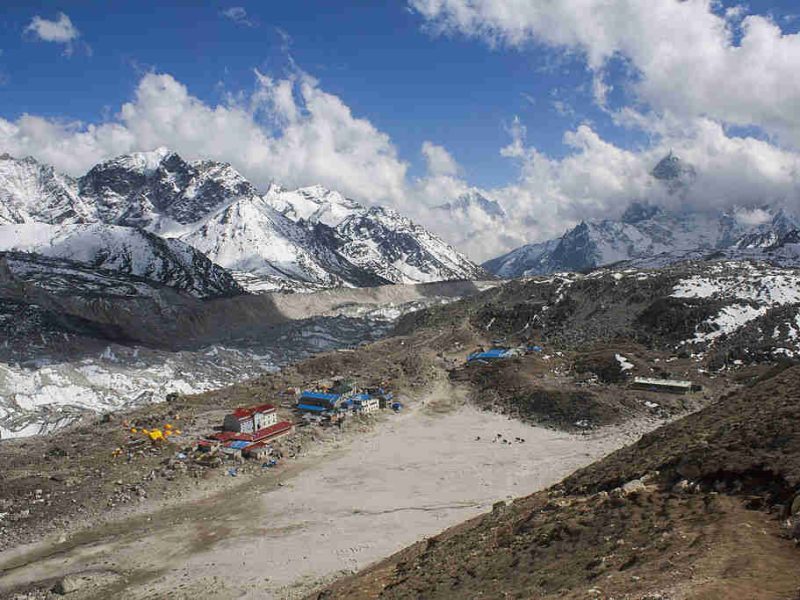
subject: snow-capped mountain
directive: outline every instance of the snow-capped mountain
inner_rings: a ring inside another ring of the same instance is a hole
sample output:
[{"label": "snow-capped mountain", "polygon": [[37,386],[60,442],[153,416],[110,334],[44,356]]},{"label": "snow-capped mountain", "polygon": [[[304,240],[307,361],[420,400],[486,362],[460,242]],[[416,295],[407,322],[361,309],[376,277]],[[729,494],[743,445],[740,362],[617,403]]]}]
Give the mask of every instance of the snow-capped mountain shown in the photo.
[{"label": "snow-capped mountain", "polygon": [[540,243],[527,244],[508,253],[487,261],[482,265],[485,269],[501,278],[507,279],[524,276],[538,272],[546,272],[544,265],[548,262],[549,258],[561,242],[560,237]]},{"label": "snow-capped mountain", "polygon": [[[523,246],[482,265],[493,273],[506,278],[566,271],[582,271],[623,261],[643,261],[634,264],[651,264],[655,258],[662,265],[692,257],[701,258],[712,253],[737,248],[764,251],[744,253],[750,258],[769,260],[766,250],[775,247],[783,237],[800,228],[800,218],[783,209],[771,207],[739,208],[716,214],[684,210],[672,212],[645,202],[633,202],[618,220],[583,221],[557,239]],[[697,175],[694,168],[672,153],[658,162],[651,175],[672,194],[688,194]],[[783,264],[787,263],[789,254],[783,253]],[[736,257],[745,258],[740,252]]]},{"label": "snow-capped mountain", "polygon": [[284,189],[277,185],[272,184],[265,195],[265,200],[279,212],[294,221],[302,220],[311,223],[321,223],[332,227],[336,226],[349,216],[363,211],[364,207],[355,201],[347,198],[341,194],[318,185],[298,189],[293,191]]},{"label": "snow-capped mountain", "polygon": [[253,196],[240,199],[211,214],[181,239],[199,250],[218,263],[238,273],[247,273],[259,277],[261,289],[269,288],[269,283],[287,280],[323,287],[373,285],[389,283],[387,279],[362,270],[335,252],[338,241],[326,225],[308,226],[296,223],[277,211],[263,197]]},{"label": "snow-capped mountain", "polygon": [[[370,274],[392,283],[418,283],[454,279],[475,279],[487,277],[487,273],[439,238],[391,209],[380,207],[367,208],[356,202],[321,186],[315,186],[288,192],[274,185],[263,198],[274,208],[311,232],[314,239],[319,245],[314,255],[325,256],[324,248],[331,249],[330,260],[337,256],[359,269],[362,276]],[[343,267],[339,265],[336,269],[339,273]]]},{"label": "snow-capped mountain", "polygon": [[188,162],[163,147],[151,152],[143,152],[126,155],[98,164],[78,180],[80,195],[96,208],[98,221],[119,225],[142,227],[158,233],[180,233],[183,225],[195,223],[219,207],[240,197],[251,197],[257,195],[255,188],[228,164],[211,161]]},{"label": "snow-capped mountain", "polygon": [[[717,215],[701,213],[670,213],[658,208],[641,204],[632,204],[619,221],[609,220],[582,222],[560,238],[537,244],[526,245],[485,263],[484,267],[502,277],[518,277],[564,271],[582,271],[623,261],[650,261],[658,256],[662,264],[683,260],[689,254],[696,258],[727,249],[771,249],[785,236],[800,227],[800,220],[779,209],[756,209],[765,221],[753,225],[751,211],[736,210]],[[750,252],[749,257],[754,258],[756,253]],[[762,251],[763,259],[769,258]]]},{"label": "snow-capped mountain", "polygon": [[477,212],[491,219],[503,220],[507,218],[507,213],[497,201],[489,198],[484,195],[477,190],[473,189],[466,192],[451,202],[448,202],[435,207],[435,210],[445,212],[452,215],[459,215],[469,217],[473,212]]},{"label": "snow-capped mountain", "polygon": [[209,298],[235,295],[245,293],[227,271],[215,264],[199,251],[179,240],[163,238],[140,229],[102,224],[63,224],[29,223],[0,225],[0,252],[23,252],[51,258],[69,260],[91,268],[142,278],[182,291],[199,298]]},{"label": "snow-capped mountain", "polygon": [[0,158],[0,224],[31,222],[62,223],[89,222],[95,219],[91,205],[83,200],[80,196],[77,182],[70,177],[57,173],[52,167],[41,164],[32,158],[16,159],[4,153]]},{"label": "snow-capped mountain", "polygon": [[[380,210],[374,212],[334,191],[316,186],[287,191],[274,184],[263,195],[229,164],[212,161],[186,161],[175,153],[162,148],[149,152],[134,153],[103,162],[75,181],[61,175],[29,158],[21,160],[6,158],[0,173],[0,190],[6,190],[0,210],[0,223],[92,223],[141,228],[162,237],[179,239],[205,254],[213,262],[229,270],[253,290],[286,289],[314,289],[320,287],[378,285],[395,282],[410,283],[449,279],[466,279],[485,272],[425,230],[396,215],[389,218]],[[360,227],[342,225],[353,217],[359,219]],[[369,245],[373,248],[367,260],[364,248]],[[390,239],[404,247],[392,249]],[[368,229],[376,237],[364,237]]]},{"label": "snow-capped mountain", "polygon": [[398,283],[409,283],[459,279],[482,279],[487,277],[487,273],[433,234],[390,209],[379,207],[372,207],[364,211],[351,215],[336,227],[335,231],[341,242],[338,252],[354,264],[367,271],[376,273],[390,281]]},{"label": "snow-capped mountain", "polygon": [[669,154],[658,162],[651,172],[652,176],[664,185],[671,194],[686,192],[698,176],[695,168],[670,151]]}]

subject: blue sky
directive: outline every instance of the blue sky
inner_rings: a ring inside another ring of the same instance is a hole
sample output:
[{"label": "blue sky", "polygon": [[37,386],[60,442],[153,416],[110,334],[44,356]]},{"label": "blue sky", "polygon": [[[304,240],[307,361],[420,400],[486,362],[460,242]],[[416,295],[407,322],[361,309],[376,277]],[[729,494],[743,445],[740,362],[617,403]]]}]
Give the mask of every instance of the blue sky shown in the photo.
[{"label": "blue sky", "polygon": [[[298,66],[319,79],[324,90],[341,97],[357,116],[367,117],[375,126],[389,134],[403,158],[412,164],[412,174],[421,173],[424,163],[418,148],[425,139],[447,146],[476,186],[497,186],[513,177],[516,167],[497,152],[510,141],[507,128],[518,115],[541,150],[558,157],[567,150],[560,141],[564,131],[585,119],[592,119],[606,135],[632,145],[640,138],[614,126],[591,102],[590,80],[583,62],[540,47],[524,52],[506,49],[492,50],[465,38],[432,36],[424,30],[422,19],[400,2],[304,2],[239,3],[252,25],[236,23],[222,15],[230,3],[196,7],[187,2],[115,2],[112,11],[105,2],[30,2],[7,5],[3,15],[0,66],[5,76],[0,114],[12,120],[24,113],[92,122],[117,111],[120,105],[131,98],[141,72],[151,70],[173,74],[194,95],[212,104],[222,101],[226,92],[253,88],[253,68],[278,76],[290,69],[283,32],[290,36],[288,51]],[[36,14],[53,20],[63,10],[82,34],[70,57],[22,32]]]},{"label": "blue sky", "polygon": [[[34,156],[74,176],[116,154],[168,145],[188,157],[229,161],[260,187],[273,180],[291,186],[321,183],[362,201],[389,204],[414,217],[472,255],[483,259],[525,242],[553,237],[582,219],[618,216],[630,202],[642,199],[680,209],[706,210],[773,203],[800,205],[800,78],[800,8],[794,0],[737,2],[732,0],[463,0],[243,2],[141,2],[5,2],[0,19],[0,152]],[[699,176],[690,196],[675,198],[654,187],[649,169],[672,149],[694,165]],[[513,218],[501,223],[477,213],[432,220],[429,207],[452,200],[473,187],[501,203]]]}]

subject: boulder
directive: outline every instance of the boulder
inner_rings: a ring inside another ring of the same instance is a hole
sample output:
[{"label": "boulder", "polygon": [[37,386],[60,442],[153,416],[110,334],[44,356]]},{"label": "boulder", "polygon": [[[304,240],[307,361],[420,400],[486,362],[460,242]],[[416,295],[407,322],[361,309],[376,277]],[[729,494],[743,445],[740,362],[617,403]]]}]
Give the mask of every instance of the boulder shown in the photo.
[{"label": "boulder", "polygon": [[120,580],[120,576],[117,572],[98,570],[99,571],[90,570],[66,575],[56,582],[51,591],[58,595],[71,595],[79,591],[83,590],[81,594],[77,594],[73,597],[85,597],[89,592],[88,588],[93,588],[97,589],[114,583]]},{"label": "boulder", "polygon": [[646,486],[644,482],[640,479],[635,479],[624,484],[621,489],[623,496],[629,496],[636,495],[645,491],[646,491]]},{"label": "boulder", "polygon": [[790,516],[800,516],[800,492],[794,498],[790,506]]},{"label": "boulder", "polygon": [[78,575],[70,574],[59,580],[52,589],[55,594],[62,595],[70,594],[87,586],[91,582],[90,578],[85,577]]}]

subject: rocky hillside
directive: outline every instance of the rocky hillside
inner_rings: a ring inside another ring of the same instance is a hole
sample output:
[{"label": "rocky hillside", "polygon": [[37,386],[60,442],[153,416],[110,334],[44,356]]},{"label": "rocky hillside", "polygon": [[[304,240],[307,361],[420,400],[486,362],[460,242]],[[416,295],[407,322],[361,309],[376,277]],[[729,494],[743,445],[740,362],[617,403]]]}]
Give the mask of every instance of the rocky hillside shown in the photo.
[{"label": "rocky hillside", "polygon": [[417,598],[739,598],[782,599],[795,597],[800,586],[800,572],[795,568],[800,554],[797,547],[800,538],[800,408],[792,392],[800,383],[800,366],[776,374],[772,374],[690,416],[645,435],[640,441],[573,475],[551,489],[506,504],[498,503],[492,512],[411,547],[357,575],[313,596],[318,599]]},{"label": "rocky hillside", "polygon": [[398,332],[411,331],[422,326],[450,326],[468,321],[472,327],[485,331],[487,337],[516,341],[537,340],[573,348],[587,344],[609,342],[622,338],[699,360],[715,369],[736,362],[746,363],[797,357],[800,351],[800,271],[749,263],[727,262],[690,262],[652,270],[622,269],[599,270],[588,275],[566,274],[512,282],[461,303],[407,316],[398,326]]}]

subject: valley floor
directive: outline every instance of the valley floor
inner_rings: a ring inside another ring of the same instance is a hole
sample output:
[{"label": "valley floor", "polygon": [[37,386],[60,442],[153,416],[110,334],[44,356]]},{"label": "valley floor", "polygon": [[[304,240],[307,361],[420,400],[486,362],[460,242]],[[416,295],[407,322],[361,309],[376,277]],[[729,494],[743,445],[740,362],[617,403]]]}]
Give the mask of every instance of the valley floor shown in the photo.
[{"label": "valley floor", "polygon": [[33,598],[47,598],[53,583],[72,573],[82,573],[92,584],[81,590],[81,597],[113,598],[298,598],[339,576],[358,570],[406,546],[491,509],[493,503],[545,488],[577,469],[638,438],[644,430],[657,426],[657,421],[636,421],[588,435],[576,435],[530,426],[497,414],[480,411],[466,404],[455,389],[443,383],[439,391],[412,405],[405,414],[381,417],[372,431],[326,444],[285,468],[277,477],[248,479],[202,498],[177,500],[149,514],[123,518],[74,533],[68,540],[53,539],[0,553],[0,597],[24,590]]}]

